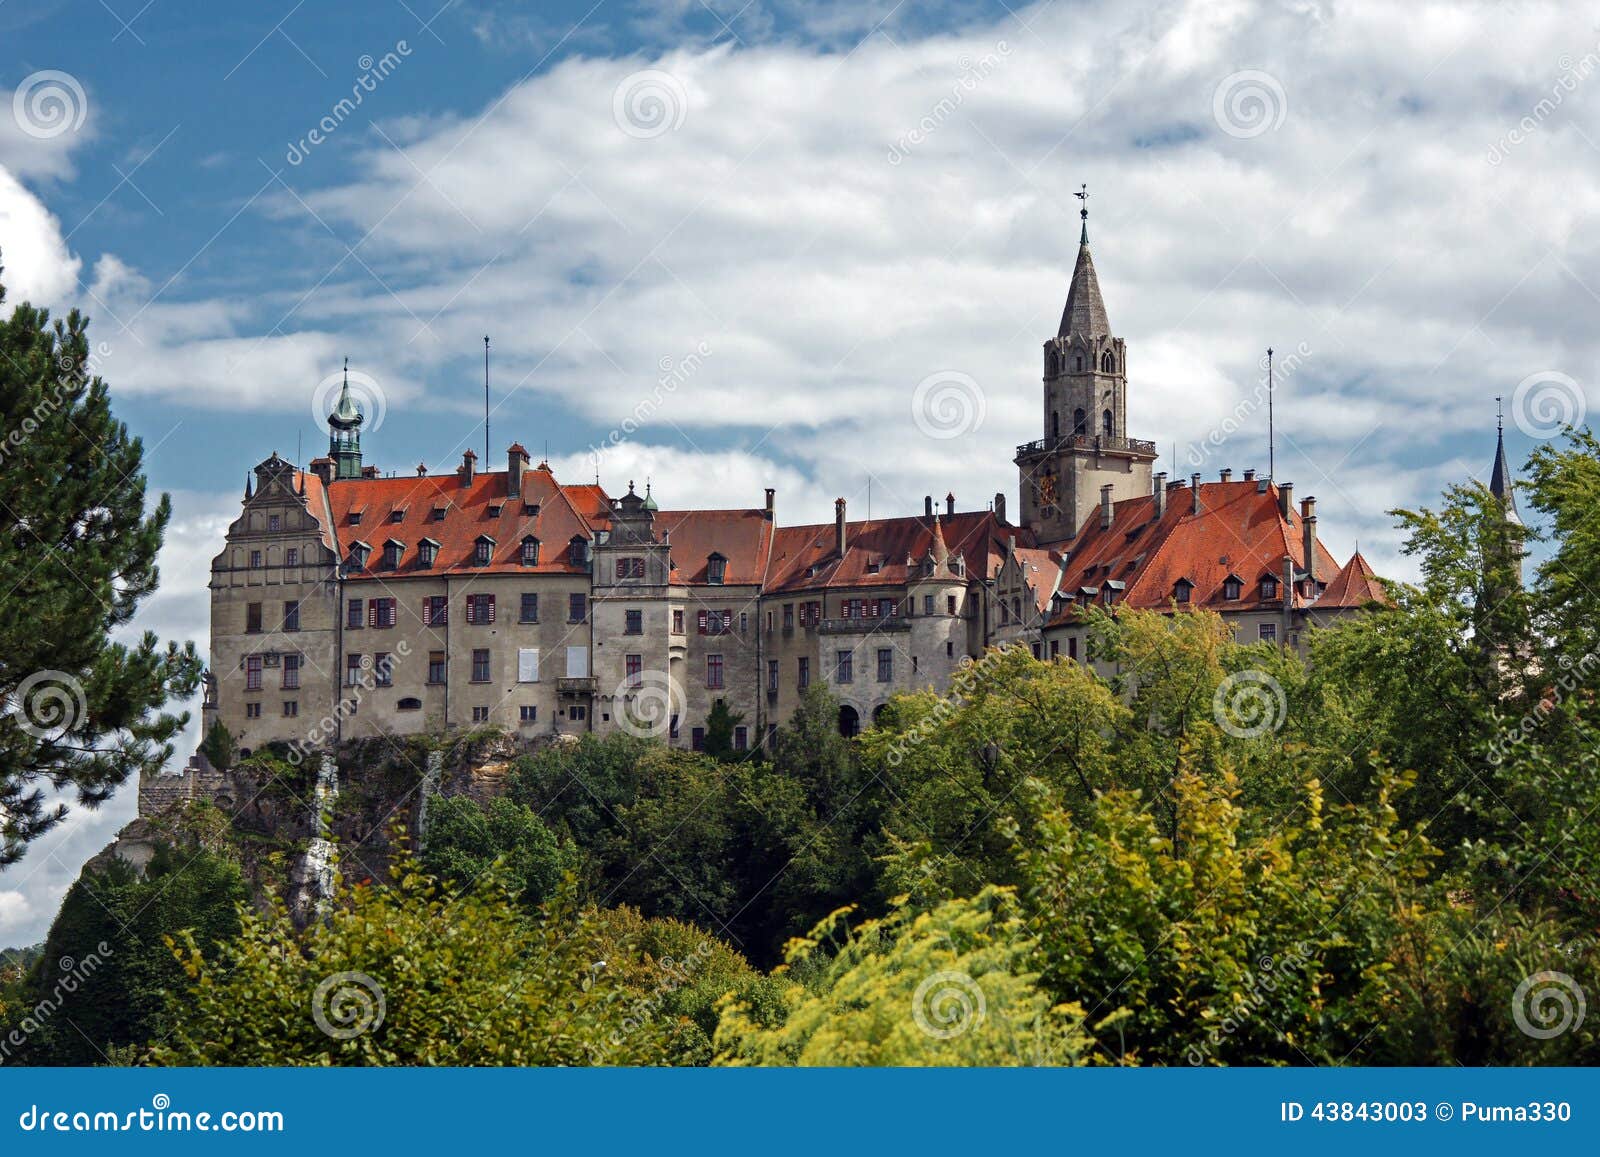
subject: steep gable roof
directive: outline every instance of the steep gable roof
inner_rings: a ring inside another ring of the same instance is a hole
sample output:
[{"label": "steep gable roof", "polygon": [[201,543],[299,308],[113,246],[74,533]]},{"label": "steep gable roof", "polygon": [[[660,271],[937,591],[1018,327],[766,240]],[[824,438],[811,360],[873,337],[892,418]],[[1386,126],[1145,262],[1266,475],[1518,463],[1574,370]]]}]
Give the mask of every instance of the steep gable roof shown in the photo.
[{"label": "steep gable roof", "polygon": [[1317,608],[1356,608],[1375,602],[1386,604],[1390,601],[1386,591],[1365,559],[1358,550],[1329,584],[1315,604]]}]

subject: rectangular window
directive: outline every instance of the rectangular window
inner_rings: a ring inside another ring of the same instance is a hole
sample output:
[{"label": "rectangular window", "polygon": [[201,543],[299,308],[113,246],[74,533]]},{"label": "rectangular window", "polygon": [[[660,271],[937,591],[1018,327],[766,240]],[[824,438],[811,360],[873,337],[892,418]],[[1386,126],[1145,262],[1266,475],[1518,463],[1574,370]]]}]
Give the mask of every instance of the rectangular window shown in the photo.
[{"label": "rectangular window", "polygon": [[283,616],[283,631],[300,631],[300,603],[296,601],[289,601],[284,603]]},{"label": "rectangular window", "polygon": [[946,604],[947,606],[947,614],[954,617],[958,612],[957,596],[952,594],[947,596]]},{"label": "rectangular window", "polygon": [[445,651],[432,651],[429,654],[427,680],[429,685],[442,685],[446,680],[446,662]]},{"label": "rectangular window", "polygon": [[574,623],[584,622],[586,618],[586,596],[582,593],[570,593],[569,598],[569,622]]},{"label": "rectangular window", "polygon": [[280,531],[282,526],[281,519],[281,515],[275,514],[268,514],[268,532],[276,532]]},{"label": "rectangular window", "polygon": [[1070,660],[1076,661],[1078,658],[1078,640],[1076,635],[1068,638],[1068,656]]},{"label": "rectangular window", "polygon": [[285,565],[289,567],[295,567],[299,565],[299,552],[298,548],[291,547],[286,549],[285,560]]},{"label": "rectangular window", "polygon": [[809,687],[810,679],[810,665],[808,657],[799,657],[798,661],[797,674],[797,687],[803,691]]},{"label": "rectangular window", "polygon": [[701,752],[705,750],[705,729],[702,727],[694,727],[691,732],[691,746],[694,751]]},{"label": "rectangular window", "polygon": [[495,596],[491,594],[468,595],[466,601],[467,623],[477,625],[489,625],[495,623]]},{"label": "rectangular window", "polygon": [[519,709],[519,722],[525,725],[536,723],[538,709],[536,705],[522,705]]},{"label": "rectangular window", "polygon": [[769,692],[777,692],[779,689],[779,664],[778,660],[768,660],[768,671],[767,688]]},{"label": "rectangular window", "polygon": [[262,676],[263,660],[260,655],[251,655],[246,657],[246,690],[260,690],[262,686]]},{"label": "rectangular window", "polygon": [[539,648],[518,648],[518,681],[528,683],[539,681]]},{"label": "rectangular window", "polygon": [[645,575],[645,561],[641,556],[631,558],[617,558],[615,568],[617,580],[634,579],[643,579]]},{"label": "rectangular window", "polygon": [[1270,623],[1264,623],[1259,625],[1259,638],[1263,641],[1276,641],[1277,637],[1277,633],[1276,624]]},{"label": "rectangular window", "polygon": [[672,613],[672,633],[682,635],[685,630],[685,612],[681,609],[675,609]]},{"label": "rectangular window", "polygon": [[783,604],[783,629],[786,631],[792,631],[794,626],[794,609],[793,604]]},{"label": "rectangular window", "polygon": [[533,592],[523,592],[520,597],[520,606],[519,621],[523,623],[534,623],[538,621],[538,594]]},{"label": "rectangular window", "polygon": [[374,675],[376,685],[382,687],[392,686],[392,654],[383,652],[379,652],[374,655]]},{"label": "rectangular window", "polygon": [[642,685],[642,654],[626,654],[625,659],[625,670],[627,686],[636,688]]},{"label": "rectangular window", "polygon": [[1049,645],[1049,655],[1052,661],[1059,657],[1059,640],[1051,639]]},{"label": "rectangular window", "polygon": [[357,686],[361,684],[362,666],[362,656],[358,653],[348,653],[346,663],[346,686]]},{"label": "rectangular window", "polygon": [[259,550],[251,550],[249,556],[249,564],[250,568],[255,569],[260,568],[262,564],[262,552]]},{"label": "rectangular window", "polygon": [[710,689],[722,689],[724,685],[724,673],[723,656],[719,654],[707,655],[707,663],[706,686]]},{"label": "rectangular window", "polygon": [[639,635],[643,634],[642,615],[642,610],[625,610],[625,634],[632,635]]},{"label": "rectangular window", "polygon": [[448,618],[448,602],[446,596],[426,596],[423,601],[423,621],[425,626],[439,626],[446,625]]},{"label": "rectangular window", "polygon": [[1033,643],[1031,648],[1032,652],[1032,657],[1037,660],[1042,657],[1041,643]]},{"label": "rectangular window", "polygon": [[566,651],[566,678],[587,678],[589,674],[589,652],[587,646],[567,646]]},{"label": "rectangular window", "polygon": [[370,599],[368,605],[368,622],[371,627],[384,629],[393,628],[396,624],[397,618],[395,597]]},{"label": "rectangular window", "polygon": [[296,717],[298,714],[298,701],[283,701],[283,715],[286,717]]},{"label": "rectangular window", "polygon": [[841,650],[836,652],[835,682],[841,684],[848,684],[853,682],[853,652],[848,650]]},{"label": "rectangular window", "polygon": [[893,648],[878,648],[877,653],[877,681],[882,683],[891,682],[893,678]]},{"label": "rectangular window", "polygon": [[747,726],[735,726],[734,732],[733,745],[735,750],[743,751],[748,749],[748,731]]},{"label": "rectangular window", "polygon": [[945,645],[947,657],[953,657],[954,653],[953,645],[953,641],[947,641]]},{"label": "rectangular window", "polygon": [[262,603],[248,603],[246,610],[246,633],[260,633],[262,629]]},{"label": "rectangular window", "polygon": [[894,614],[895,604],[895,600],[891,598],[880,598],[877,602],[877,613],[880,618],[891,618]]},{"label": "rectangular window", "polygon": [[669,739],[676,740],[680,738],[679,714],[674,713],[670,716],[669,727]]},{"label": "rectangular window", "polygon": [[927,616],[933,616],[935,604],[933,594],[925,594],[923,597],[923,614]]},{"label": "rectangular window", "polygon": [[747,633],[748,624],[747,620],[748,618],[747,613],[741,612],[739,616],[739,630],[741,634]]},{"label": "rectangular window", "polygon": [[476,566],[488,566],[491,560],[492,542],[481,538],[475,545],[474,561]]},{"label": "rectangular window", "polygon": [[471,681],[476,682],[488,682],[490,678],[490,651],[485,648],[472,650]]},{"label": "rectangular window", "polygon": [[489,718],[490,708],[487,706],[476,706],[472,708],[472,718],[473,722],[487,722]]},{"label": "rectangular window", "polygon": [[282,689],[298,689],[300,685],[300,673],[301,657],[297,652],[283,655],[282,664],[282,676],[281,685]]},{"label": "rectangular window", "polygon": [[585,721],[587,718],[587,707],[575,705],[568,709],[568,718],[574,721]]},{"label": "rectangular window", "polygon": [[347,629],[354,630],[362,628],[364,621],[364,611],[363,600],[351,598],[347,603]]},{"label": "rectangular window", "polygon": [[246,717],[251,719],[260,717],[261,711],[261,704],[258,702],[250,702],[246,704]]}]

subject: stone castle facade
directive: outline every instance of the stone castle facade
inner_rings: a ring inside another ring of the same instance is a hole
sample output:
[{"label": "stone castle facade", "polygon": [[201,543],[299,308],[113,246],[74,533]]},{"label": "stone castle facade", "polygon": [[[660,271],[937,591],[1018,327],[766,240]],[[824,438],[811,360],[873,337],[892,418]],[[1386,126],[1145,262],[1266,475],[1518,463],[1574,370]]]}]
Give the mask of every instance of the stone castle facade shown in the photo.
[{"label": "stone castle facade", "polygon": [[1127,436],[1128,350],[1112,332],[1084,231],[1058,332],[1043,345],[1043,437],[1017,448],[1020,521],[1008,522],[1004,494],[980,510],[958,510],[953,495],[907,516],[853,522],[841,498],[832,524],[782,525],[772,489],[756,507],[712,510],[661,510],[648,487],[613,498],[597,484],[565,484],[513,443],[502,470],[481,469],[471,449],[453,472],[387,478],[361,460],[361,413],[345,388],[330,418],[330,453],[301,469],[274,454],[258,465],[211,571],[212,630],[204,725],[221,720],[244,751],[273,740],[313,747],[380,734],[490,725],[530,737],[624,730],[698,747],[719,699],[737,716],[735,747],[756,748],[791,714],[810,683],[826,683],[841,703],[840,730],[854,734],[898,692],[946,687],[962,663],[996,644],[1023,644],[1040,658],[1083,661],[1085,605],[1217,610],[1242,640],[1300,646],[1302,631],[1385,597],[1359,553],[1341,566],[1317,538],[1314,498],[1293,504],[1291,484],[1224,469],[1214,481],[1153,474],[1155,444]]}]

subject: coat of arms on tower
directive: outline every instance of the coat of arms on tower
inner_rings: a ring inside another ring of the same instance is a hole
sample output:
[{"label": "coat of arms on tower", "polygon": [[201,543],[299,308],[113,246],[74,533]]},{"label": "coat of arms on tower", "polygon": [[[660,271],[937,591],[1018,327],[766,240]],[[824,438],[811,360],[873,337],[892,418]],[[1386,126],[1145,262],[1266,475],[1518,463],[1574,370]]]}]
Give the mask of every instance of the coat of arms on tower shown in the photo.
[{"label": "coat of arms on tower", "polygon": [[1037,485],[1037,499],[1038,505],[1043,513],[1048,514],[1054,513],[1057,497],[1056,479],[1053,473],[1047,472],[1039,478]]}]

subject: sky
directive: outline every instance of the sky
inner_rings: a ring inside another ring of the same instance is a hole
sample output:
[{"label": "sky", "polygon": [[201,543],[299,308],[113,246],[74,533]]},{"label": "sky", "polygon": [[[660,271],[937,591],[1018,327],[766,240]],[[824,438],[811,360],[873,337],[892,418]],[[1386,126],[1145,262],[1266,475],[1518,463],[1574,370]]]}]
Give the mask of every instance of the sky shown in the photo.
[{"label": "sky", "polygon": [[[1042,435],[1041,347],[1056,329],[1079,239],[1079,190],[1113,331],[1128,343],[1130,435],[1155,440],[1170,474],[1268,467],[1264,350],[1274,347],[1275,475],[1319,499],[1320,534],[1341,562],[1358,546],[1382,575],[1411,577],[1389,510],[1432,503],[1449,483],[1488,478],[1499,395],[1513,464],[1595,402],[1600,304],[1600,16],[1581,4],[1060,0],[1037,4],[868,0],[585,0],[535,4],[394,0],[319,5],[291,0],[0,0],[0,255],[9,299],[84,311],[117,413],[145,443],[151,487],[174,498],[160,586],[134,626],[206,647],[208,571],[252,466],[273,452],[304,460],[326,450],[324,418],[347,357],[366,421],[365,460],[387,471],[450,470],[469,446],[483,454],[483,337],[490,336],[490,466],[516,438],[568,480],[600,479],[614,494],[648,478],[662,506],[756,506],[774,486],[780,522],[826,522],[839,495],[856,515],[915,514],[930,493],[972,510],[1016,489],[1015,446]],[[79,812],[0,876],[0,946],[41,939],[66,886],[136,809],[132,783],[96,813]]]}]

